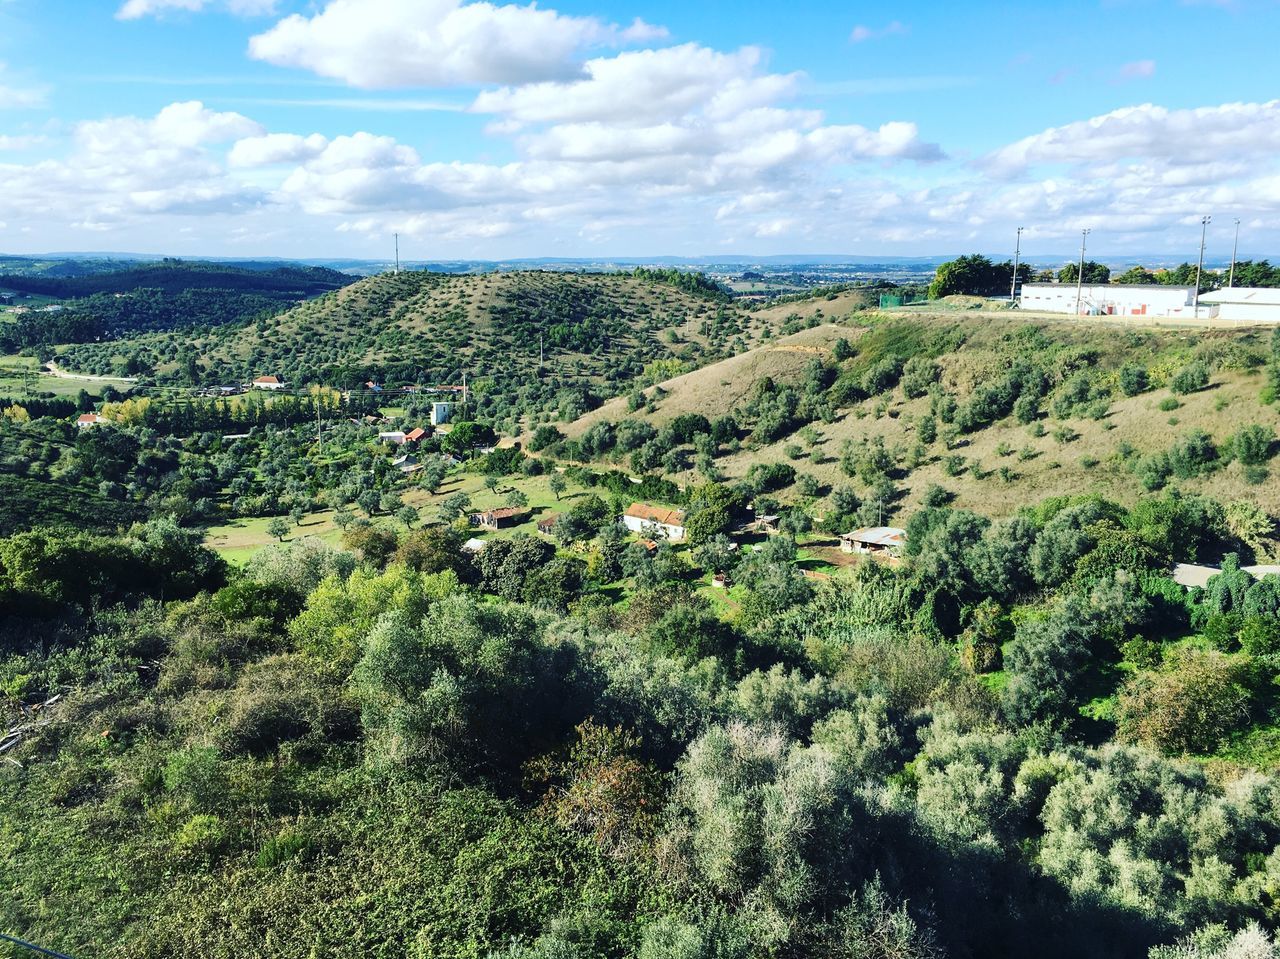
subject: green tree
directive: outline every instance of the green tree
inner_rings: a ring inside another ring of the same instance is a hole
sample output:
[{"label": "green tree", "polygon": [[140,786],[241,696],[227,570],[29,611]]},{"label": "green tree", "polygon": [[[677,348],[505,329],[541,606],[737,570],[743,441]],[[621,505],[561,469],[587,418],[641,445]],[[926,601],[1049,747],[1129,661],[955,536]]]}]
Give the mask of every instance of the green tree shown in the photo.
[{"label": "green tree", "polygon": [[[1111,273],[1109,268],[1095,261],[1086,261],[1084,265],[1084,284],[1107,284],[1110,280]],[[1068,263],[1058,273],[1058,279],[1061,284],[1075,284],[1079,275],[1079,265],[1075,263]]]},{"label": "green tree", "polygon": [[267,530],[268,534],[279,541],[283,542],[284,537],[288,535],[292,527],[290,523],[282,517],[274,517],[267,523]]}]

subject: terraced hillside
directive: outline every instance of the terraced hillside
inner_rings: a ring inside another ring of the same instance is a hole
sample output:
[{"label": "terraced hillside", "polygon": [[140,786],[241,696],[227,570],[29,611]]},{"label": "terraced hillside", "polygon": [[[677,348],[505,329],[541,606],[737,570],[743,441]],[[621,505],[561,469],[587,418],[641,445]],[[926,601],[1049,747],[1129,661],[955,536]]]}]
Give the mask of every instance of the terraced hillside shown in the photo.
[{"label": "terraced hillside", "polygon": [[[466,371],[473,380],[488,380],[507,388],[539,373],[540,344],[545,356],[543,375],[615,383],[629,382],[654,361],[675,361],[693,366],[753,345],[768,317],[758,319],[717,300],[630,275],[590,275],[532,272],[454,276],[422,272],[374,276],[280,314],[240,327],[214,330],[193,339],[170,335],[150,335],[110,344],[89,344],[64,348],[60,361],[64,367],[87,372],[111,372],[127,365],[164,379],[177,380],[187,355],[197,356],[205,379],[216,383],[269,372],[299,383],[355,384],[369,378],[409,382],[455,381]],[[671,364],[655,375],[668,375],[680,367]]]},{"label": "terraced hillside", "polygon": [[[666,474],[683,485],[702,482],[707,475],[739,480],[764,463],[794,468],[797,479],[780,490],[781,499],[807,504],[817,517],[833,509],[833,490],[853,491],[872,520],[900,521],[930,497],[951,496],[957,506],[1000,517],[1052,495],[1100,494],[1127,504],[1156,489],[1204,493],[1224,503],[1245,502],[1280,515],[1280,484],[1268,473],[1280,407],[1264,402],[1280,377],[1271,331],[1134,330],[1095,322],[1034,320],[1001,314],[918,316],[863,314],[856,320],[822,324],[659,384],[643,400],[613,400],[561,429],[571,441],[555,451],[568,458],[605,459]],[[709,463],[707,443],[689,432],[697,416],[734,418],[739,439],[717,444]],[[646,427],[615,428],[626,420],[643,422]]]}]

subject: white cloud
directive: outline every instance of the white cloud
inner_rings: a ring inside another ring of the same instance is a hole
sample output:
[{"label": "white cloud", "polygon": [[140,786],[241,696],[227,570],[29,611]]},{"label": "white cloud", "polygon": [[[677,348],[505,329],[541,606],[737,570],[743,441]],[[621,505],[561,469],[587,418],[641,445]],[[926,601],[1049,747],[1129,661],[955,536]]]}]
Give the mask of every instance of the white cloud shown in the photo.
[{"label": "white cloud", "polygon": [[301,68],[363,88],[520,83],[570,77],[578,73],[577,54],[587,47],[650,40],[666,34],[638,19],[625,29],[590,17],[569,16],[531,4],[524,6],[453,0],[332,0],[315,16],[291,15],[250,40],[250,56],[278,65]]},{"label": "white cloud", "polygon": [[895,20],[880,28],[875,28],[860,24],[854,27],[850,35],[850,42],[859,43],[895,35],[903,35],[909,32],[908,28],[899,21]]},{"label": "white cloud", "polygon": [[1137,158],[1156,159],[1172,164],[1199,163],[1220,159],[1270,156],[1280,150],[1280,99],[1261,103],[1234,103],[1202,108],[1172,110],[1151,104],[1123,108],[1090,119],[1048,129],[990,153],[982,162],[986,168],[998,174],[1018,175],[1034,164],[1076,164],[1106,162]]},{"label": "white cloud", "polygon": [[305,137],[296,134],[270,133],[243,138],[235,142],[228,156],[229,165],[234,168],[247,168],[305,161],[322,153],[328,144],[327,139],[318,133]]},{"label": "white cloud", "polygon": [[116,117],[80,123],[72,131],[70,155],[61,160],[50,159],[27,165],[0,165],[0,179],[7,187],[0,195],[0,214],[47,217],[62,214],[85,228],[103,228],[141,215],[163,213],[210,213],[242,208],[260,196],[260,190],[230,177],[215,150],[226,143],[264,133],[262,126],[239,114],[210,111],[197,101],[170,104],[152,118]]},{"label": "white cloud", "polygon": [[276,0],[127,0],[116,12],[117,19],[130,20],[146,17],[159,17],[176,12],[197,13],[212,8],[220,8],[239,16],[263,16],[273,14],[276,8]]}]

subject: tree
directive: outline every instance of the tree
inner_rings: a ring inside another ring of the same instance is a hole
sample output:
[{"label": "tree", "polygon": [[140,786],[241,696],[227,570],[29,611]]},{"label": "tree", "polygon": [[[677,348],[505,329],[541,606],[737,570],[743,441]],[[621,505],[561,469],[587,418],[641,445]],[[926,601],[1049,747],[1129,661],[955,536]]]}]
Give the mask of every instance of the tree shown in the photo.
[{"label": "tree", "polygon": [[1121,693],[1117,710],[1121,738],[1143,743],[1171,754],[1209,752],[1218,747],[1224,738],[1247,719],[1250,701],[1246,680],[1247,667],[1237,659],[1218,652],[1189,649],[1179,651],[1161,671],[1140,673],[1128,682]]},{"label": "tree", "polygon": [[[1110,280],[1110,269],[1104,265],[1093,261],[1086,261],[1084,265],[1084,284],[1107,284]],[[1058,273],[1058,279],[1061,284],[1075,284],[1079,275],[1079,267],[1077,263],[1068,263]]]},{"label": "tree", "polygon": [[562,474],[554,471],[549,478],[549,486],[558,501],[567,488],[567,482]]},{"label": "tree", "polygon": [[1128,285],[1150,285],[1156,282],[1155,274],[1140,266],[1134,266],[1114,278],[1111,282]]},{"label": "tree", "polygon": [[539,452],[564,439],[564,435],[555,427],[551,425],[540,425],[534,432],[529,442],[529,451],[534,452]]},{"label": "tree", "polygon": [[445,523],[451,522],[470,512],[472,508],[470,497],[459,490],[442,500],[438,508],[438,514]]},{"label": "tree", "polygon": [[395,514],[397,519],[408,529],[415,525],[419,519],[419,511],[411,505],[405,504],[398,509]]},{"label": "tree", "polygon": [[[1008,293],[1013,277],[1013,264],[1008,261],[996,264],[984,255],[971,254],[940,264],[928,291],[929,298],[935,299],[954,294],[986,296]],[[1032,268],[1023,262],[1018,269],[1020,283],[1030,282],[1032,275]]]},{"label": "tree", "polygon": [[282,542],[291,529],[291,525],[287,520],[282,517],[273,517],[267,525],[267,531],[269,535]]}]

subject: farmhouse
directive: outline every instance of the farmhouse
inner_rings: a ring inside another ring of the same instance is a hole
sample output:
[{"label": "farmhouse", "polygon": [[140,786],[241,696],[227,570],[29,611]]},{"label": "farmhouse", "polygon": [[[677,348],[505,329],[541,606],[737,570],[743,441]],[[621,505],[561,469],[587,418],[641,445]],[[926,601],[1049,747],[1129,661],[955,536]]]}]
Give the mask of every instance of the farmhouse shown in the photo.
[{"label": "farmhouse", "polygon": [[1280,323],[1280,290],[1265,288],[1233,287],[1201,294],[1200,303],[1211,307],[1218,319],[1243,323]]},{"label": "farmhouse", "polygon": [[682,541],[687,533],[684,526],[685,512],[636,502],[629,505],[622,518],[627,529],[651,537],[663,537],[674,542]]},{"label": "farmhouse", "polygon": [[530,512],[527,508],[519,507],[505,507],[480,512],[472,515],[471,520],[472,524],[488,530],[497,530],[517,525],[523,522]]},{"label": "farmhouse", "polygon": [[[1080,288],[1079,315],[1100,315],[1170,317],[1194,317],[1194,287],[1151,284],[1086,284]],[[1022,286],[1019,304],[1021,309],[1042,312],[1073,314],[1077,312],[1077,287],[1069,283],[1027,283]]]},{"label": "farmhouse", "polygon": [[263,390],[279,390],[285,388],[285,384],[277,377],[273,375],[265,375],[255,378],[250,384],[253,388]]},{"label": "farmhouse", "polygon": [[907,538],[904,530],[890,527],[867,527],[843,534],[839,537],[842,551],[846,553],[853,553],[867,555],[898,555]]},{"label": "farmhouse", "polygon": [[86,413],[79,416],[76,421],[77,428],[81,430],[88,429],[98,425],[108,423],[107,419],[96,413]]}]

